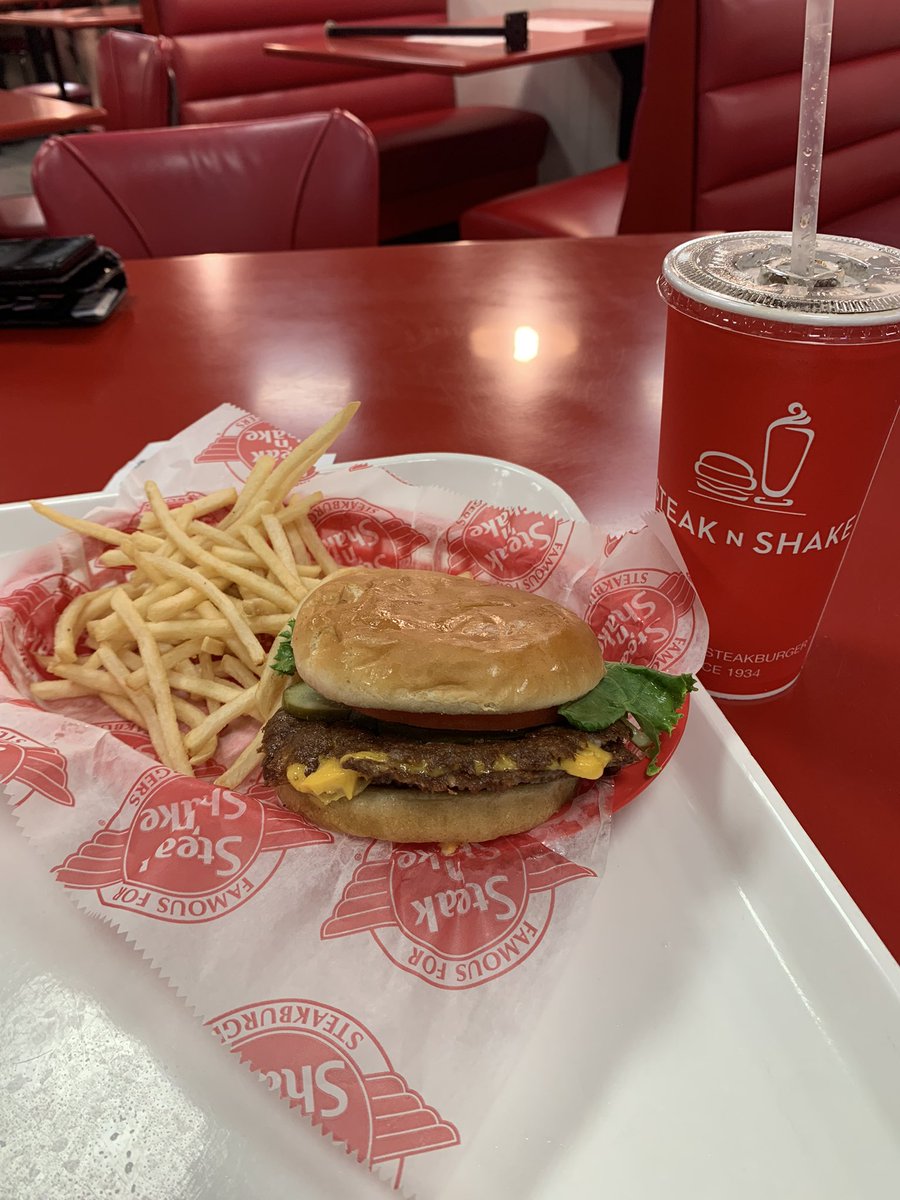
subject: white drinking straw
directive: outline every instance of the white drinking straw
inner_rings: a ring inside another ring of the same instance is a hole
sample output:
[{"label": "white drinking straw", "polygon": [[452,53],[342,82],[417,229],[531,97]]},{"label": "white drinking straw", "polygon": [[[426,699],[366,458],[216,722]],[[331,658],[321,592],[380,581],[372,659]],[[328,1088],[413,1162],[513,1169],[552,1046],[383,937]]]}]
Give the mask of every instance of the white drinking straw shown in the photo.
[{"label": "white drinking straw", "polygon": [[814,261],[831,43],[834,0],[807,0],[794,199],[792,233],[791,274],[809,280]]}]

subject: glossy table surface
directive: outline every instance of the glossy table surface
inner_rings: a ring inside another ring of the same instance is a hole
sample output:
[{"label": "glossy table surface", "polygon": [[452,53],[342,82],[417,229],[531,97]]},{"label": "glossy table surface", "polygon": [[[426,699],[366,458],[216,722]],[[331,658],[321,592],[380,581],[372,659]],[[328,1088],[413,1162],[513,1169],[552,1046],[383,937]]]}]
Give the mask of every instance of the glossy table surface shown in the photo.
[{"label": "glossy table surface", "polygon": [[[415,42],[399,38],[354,37],[331,39],[320,29],[284,42],[270,43],[265,46],[266,53],[284,57],[333,61],[350,64],[371,63],[403,70],[422,70],[437,74],[464,75],[580,55],[598,53],[641,44],[646,40],[649,24],[649,14],[599,4],[588,9],[529,10],[529,18],[609,22],[607,26],[579,31],[542,32],[530,30],[528,49],[508,54],[502,45],[474,46],[459,41],[451,45]],[[475,17],[450,24],[503,26],[503,15]],[[383,24],[409,24],[408,20],[396,19]]]},{"label": "glossy table surface", "polygon": [[58,29],[82,29],[141,25],[142,17],[140,4],[123,4],[102,6],[8,11],[0,14],[0,24],[25,25],[37,28]]},{"label": "glossy table surface", "polygon": [[45,97],[24,92],[0,90],[0,141],[11,141],[50,134],[67,130],[83,129],[92,124],[103,123],[107,113],[101,108],[72,103],[61,99]]},{"label": "glossy table surface", "polygon": [[[166,438],[222,402],[232,402],[298,434],[313,428],[351,398],[363,406],[337,447],[341,460],[429,450],[467,452],[509,459],[553,478],[568,491],[592,520],[627,524],[653,504],[665,312],[654,285],[664,253],[681,238],[658,236],[587,241],[548,240],[204,257],[129,263],[130,297],[105,325],[75,330],[0,332],[3,387],[0,398],[0,502],[100,489],[113,471],[150,441]],[[896,514],[900,507],[900,430],[894,430],[804,672],[793,690],[768,702],[724,704],[722,708],[889,948],[900,957],[900,836],[894,707],[900,656],[900,557],[896,553]]]}]

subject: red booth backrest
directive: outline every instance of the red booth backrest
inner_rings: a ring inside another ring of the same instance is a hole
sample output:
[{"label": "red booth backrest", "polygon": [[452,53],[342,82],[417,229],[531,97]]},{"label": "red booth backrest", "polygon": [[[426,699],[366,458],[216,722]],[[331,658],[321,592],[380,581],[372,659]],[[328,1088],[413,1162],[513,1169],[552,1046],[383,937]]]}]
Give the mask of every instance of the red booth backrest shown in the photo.
[{"label": "red booth backrest", "polygon": [[128,259],[189,254],[339,247],[376,244],[378,220],[378,153],[372,134],[359,120],[345,112],[335,111],[258,121],[77,135],[49,139],[39,150],[32,168],[33,185],[52,236],[89,233]]},{"label": "red booth backrest", "polygon": [[388,73],[327,62],[302,61],[265,55],[262,48],[266,42],[283,41],[320,28],[326,20],[355,21],[394,19],[403,22],[433,22],[447,11],[432,0],[154,0],[153,11],[145,13],[145,26],[161,35],[166,57],[174,75],[179,121],[185,125],[324,110],[339,104],[367,123],[385,118],[455,106],[453,82],[449,77],[412,73]]},{"label": "red booth backrest", "polygon": [[[620,227],[622,234],[657,229],[790,228],[806,0],[656,0],[643,96],[635,134],[628,193]],[[884,240],[892,228],[900,237],[900,0],[836,0],[819,226],[825,230]]]},{"label": "red booth backrest", "polygon": [[101,101],[107,113],[105,128],[109,130],[152,128],[168,124],[169,110],[169,83],[167,71],[156,38],[129,31],[113,29],[100,38],[97,59],[97,80]]}]

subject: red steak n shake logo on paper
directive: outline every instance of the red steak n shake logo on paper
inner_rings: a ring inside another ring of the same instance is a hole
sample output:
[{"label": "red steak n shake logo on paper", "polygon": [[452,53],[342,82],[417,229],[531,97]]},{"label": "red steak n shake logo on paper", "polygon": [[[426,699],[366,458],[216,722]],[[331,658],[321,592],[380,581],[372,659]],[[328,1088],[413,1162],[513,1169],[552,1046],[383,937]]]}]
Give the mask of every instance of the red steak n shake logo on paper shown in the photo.
[{"label": "red steak n shake logo on paper", "polygon": [[372,1164],[397,1161],[397,1185],[405,1157],[459,1145],[459,1132],[422,1099],[394,1069],[384,1049],[368,1029],[345,1012],[314,1001],[299,999],[278,999],[237,1008],[207,1022],[221,1042],[266,1079],[270,1087],[359,1157]]},{"label": "red steak n shake logo on paper", "polygon": [[56,573],[31,582],[27,586],[0,598],[0,609],[10,609],[14,617],[11,622],[7,621],[8,647],[5,652],[14,651],[26,666],[45,679],[52,678],[41,665],[40,658],[52,655],[54,648],[54,635],[57,619],[72,600],[87,589],[82,583],[64,574]]},{"label": "red steak n shake logo on paper", "polygon": [[[83,537],[82,543],[89,573],[97,586],[103,581],[120,582],[122,578],[120,573],[131,569],[129,564],[116,567],[109,567],[99,561],[104,553],[113,549],[109,543],[93,537]],[[102,522],[128,536],[140,528],[141,520],[150,510],[150,503],[145,501],[129,515]],[[169,509],[176,509],[188,503],[202,498],[203,493],[194,491],[175,496],[167,496],[163,498]],[[200,518],[204,522],[215,524],[221,519],[221,512]],[[158,534],[158,529],[150,531]]]},{"label": "red steak n shake logo on paper", "polygon": [[332,841],[331,835],[310,825],[290,812],[265,804],[246,793],[239,794],[219,788],[209,782],[177,775],[162,765],[144,770],[107,826],[55,868],[57,879],[68,887],[95,890],[103,906],[141,912],[153,919],[191,924],[213,920],[243,905],[270,880],[289,849]]},{"label": "red steak n shake logo on paper", "polygon": [[[204,493],[191,491],[174,496],[164,496],[163,500],[169,509],[177,509],[188,503],[204,498]],[[123,532],[130,533],[138,528],[142,517],[151,511],[150,501],[144,501],[123,528]],[[209,516],[200,519],[210,521]]]},{"label": "red steak n shake logo on paper", "polygon": [[[158,761],[156,753],[148,733],[140,727],[126,721],[101,722],[101,727],[107,730],[130,747]],[[244,783],[236,790],[240,796],[249,797],[265,802],[278,803],[276,790],[260,781],[248,784]],[[195,767],[195,778],[214,781],[223,774],[225,767],[213,759]],[[329,835],[321,841],[332,841]]]},{"label": "red steak n shake logo on paper", "polygon": [[147,731],[131,722],[122,720],[118,721],[101,722],[100,727],[105,729],[130,747],[152,758],[157,758],[152,742]]},{"label": "red steak n shake logo on paper", "polygon": [[330,918],[322,925],[322,940],[368,932],[390,960],[400,968],[441,989],[465,989],[478,986],[508,972],[527,959],[541,941],[551,921],[555,888],[572,880],[594,876],[594,872],[573,863],[523,834],[467,846],[451,856],[443,856],[435,847],[397,846],[382,842],[371,842]]},{"label": "red steak n shake logo on paper", "polygon": [[311,510],[310,517],[322,541],[336,562],[347,567],[366,565],[389,568],[408,567],[416,550],[427,544],[428,539],[389,510],[357,498],[333,497],[319,502]]},{"label": "red steak n shake logo on paper", "polygon": [[504,509],[476,501],[468,504],[447,533],[445,546],[442,538],[438,546],[435,567],[454,575],[469,572],[475,578],[487,578],[502,584],[514,584],[528,591],[538,589],[555,570],[565,551],[572,533],[572,524],[550,516],[514,509]]},{"label": "red steak n shake logo on paper", "polygon": [[[126,534],[131,534],[140,528],[141,519],[152,510],[149,501],[145,501],[126,518],[113,526]],[[163,499],[166,505],[170,510],[179,508],[186,504],[203,498],[204,493],[191,491],[174,496],[164,496]],[[87,539],[87,545],[97,545],[101,551],[109,549],[109,545],[92,539]],[[201,520],[217,523],[208,517],[204,517]]]},{"label": "red steak n shake logo on paper", "polygon": [[36,794],[63,807],[73,807],[75,802],[69,789],[65,760],[58,750],[8,728],[0,728],[0,784],[10,784],[9,791],[14,801],[13,807],[17,807]]},{"label": "red steak n shake logo on paper", "polygon": [[4,640],[4,636],[2,628],[0,628],[0,673],[8,682],[13,683],[12,662],[12,654],[7,656]]},{"label": "red steak n shake logo on paper", "polygon": [[268,455],[280,460],[284,458],[299,444],[297,439],[272,425],[249,414],[245,414],[230,424],[225,431],[196,456],[193,461],[198,464],[210,462],[223,463],[239,481],[245,480],[256,461],[261,456]]},{"label": "red steak n shake logo on paper", "polygon": [[665,670],[680,657],[694,634],[693,591],[687,577],[677,572],[666,572],[656,569],[633,569],[611,573],[596,581],[592,587],[585,619],[596,634],[606,658],[611,661],[627,661],[634,664]]}]

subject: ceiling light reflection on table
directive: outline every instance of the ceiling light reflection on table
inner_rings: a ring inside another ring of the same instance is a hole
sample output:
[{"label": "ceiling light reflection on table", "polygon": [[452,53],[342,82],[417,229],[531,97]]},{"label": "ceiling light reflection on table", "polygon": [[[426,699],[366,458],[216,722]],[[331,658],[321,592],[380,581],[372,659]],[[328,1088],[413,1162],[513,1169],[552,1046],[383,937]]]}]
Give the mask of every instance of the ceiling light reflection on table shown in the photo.
[{"label": "ceiling light reflection on table", "polygon": [[540,337],[537,331],[529,326],[521,326],[514,329],[513,340],[513,359],[518,362],[528,362],[537,357],[540,346]]},{"label": "ceiling light reflection on table", "polygon": [[472,352],[477,358],[497,360],[512,360],[518,363],[526,364],[540,357],[543,363],[569,356],[577,350],[579,342],[578,336],[572,328],[558,324],[537,327],[524,324],[515,326],[505,322],[501,324],[476,326],[469,335]]}]

